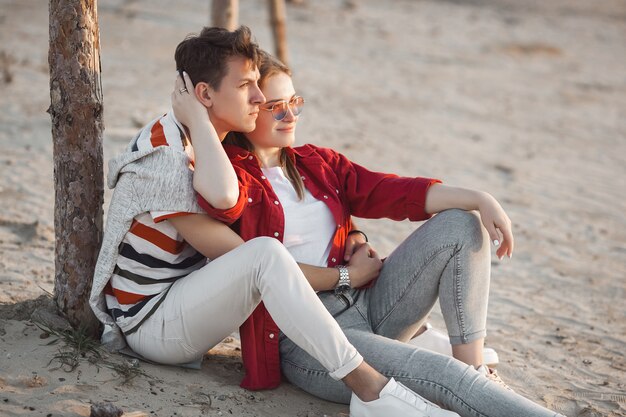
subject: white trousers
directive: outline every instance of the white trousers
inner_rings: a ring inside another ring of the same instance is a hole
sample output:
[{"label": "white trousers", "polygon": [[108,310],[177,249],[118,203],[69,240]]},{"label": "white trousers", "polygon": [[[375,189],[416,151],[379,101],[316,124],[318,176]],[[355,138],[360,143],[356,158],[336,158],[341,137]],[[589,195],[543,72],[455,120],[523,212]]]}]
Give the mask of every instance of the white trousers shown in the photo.
[{"label": "white trousers", "polygon": [[262,301],[276,323],[285,335],[321,363],[329,372],[333,379],[342,379],[360,365],[364,359],[349,342],[340,327],[324,306],[292,257],[280,242],[272,238],[260,237],[249,241],[230,252],[212,261],[202,268],[175,282],[159,307],[136,331],[126,337],[128,345],[135,351],[147,359],[164,364],[180,364],[194,361],[237,329]]}]

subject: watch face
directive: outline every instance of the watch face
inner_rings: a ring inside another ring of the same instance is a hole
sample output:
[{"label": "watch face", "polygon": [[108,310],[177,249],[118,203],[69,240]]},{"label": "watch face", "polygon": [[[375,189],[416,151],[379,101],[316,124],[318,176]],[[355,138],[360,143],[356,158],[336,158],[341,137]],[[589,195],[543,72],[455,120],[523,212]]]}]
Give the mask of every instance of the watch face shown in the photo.
[{"label": "watch face", "polygon": [[343,293],[343,292],[348,290],[351,288],[349,284],[340,284],[342,285],[338,285],[335,289],[335,293]]}]

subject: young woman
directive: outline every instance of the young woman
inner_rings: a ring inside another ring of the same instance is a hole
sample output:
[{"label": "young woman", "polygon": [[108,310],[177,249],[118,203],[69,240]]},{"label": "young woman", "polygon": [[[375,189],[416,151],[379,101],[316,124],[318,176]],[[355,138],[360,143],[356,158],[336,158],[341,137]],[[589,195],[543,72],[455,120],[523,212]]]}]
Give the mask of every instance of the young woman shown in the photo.
[{"label": "young woman", "polygon": [[[296,261],[324,267],[336,267],[336,271],[307,278],[323,304],[335,318],[350,341],[372,366],[386,376],[395,378],[422,396],[464,416],[553,416],[557,415],[506,388],[483,363],[482,352],[485,331],[490,271],[490,241],[498,247],[496,254],[500,257],[513,254],[513,239],[510,220],[496,200],[487,193],[442,185],[438,180],[426,178],[407,178],[369,171],[332,150],[309,145],[293,148],[297,120],[305,100],[296,95],[288,68],[265,53],[260,68],[260,87],[267,100],[261,107],[254,131],[226,139],[225,148],[237,173],[239,197],[235,206],[225,210],[216,208],[200,197],[200,205],[212,216],[229,224],[246,240],[261,236],[273,237],[283,242]],[[350,231],[350,216],[378,218],[425,220],[439,213],[414,232],[383,262],[368,244],[361,245],[346,265],[342,265],[343,244]],[[323,365],[282,333],[279,341],[281,370],[291,382],[314,395],[333,401],[347,403],[350,399],[349,389],[333,380]],[[456,360],[406,344],[426,318],[438,296]],[[258,310],[246,323],[260,332],[276,330],[270,316]],[[353,274],[355,264],[368,262],[381,270],[377,277]],[[267,349],[266,342],[259,338],[255,343],[259,350]],[[193,106],[194,96],[186,98],[187,110]],[[187,112],[183,105],[176,111]]]}]

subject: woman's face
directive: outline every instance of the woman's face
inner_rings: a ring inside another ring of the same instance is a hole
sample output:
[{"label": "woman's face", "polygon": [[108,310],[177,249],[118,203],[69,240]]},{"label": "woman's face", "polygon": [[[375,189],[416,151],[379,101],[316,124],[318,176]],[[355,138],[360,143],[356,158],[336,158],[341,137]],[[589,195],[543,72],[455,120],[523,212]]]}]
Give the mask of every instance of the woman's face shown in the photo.
[{"label": "woman's face", "polygon": [[295,95],[295,90],[290,76],[284,73],[280,72],[265,80],[264,84],[261,90],[266,99],[266,103],[261,106],[254,131],[245,134],[256,150],[271,148],[279,148],[291,146],[294,142],[295,138],[295,132],[298,116],[294,115],[290,107],[283,119],[279,121],[275,120],[271,111],[272,105],[277,102],[284,101],[289,102]]}]

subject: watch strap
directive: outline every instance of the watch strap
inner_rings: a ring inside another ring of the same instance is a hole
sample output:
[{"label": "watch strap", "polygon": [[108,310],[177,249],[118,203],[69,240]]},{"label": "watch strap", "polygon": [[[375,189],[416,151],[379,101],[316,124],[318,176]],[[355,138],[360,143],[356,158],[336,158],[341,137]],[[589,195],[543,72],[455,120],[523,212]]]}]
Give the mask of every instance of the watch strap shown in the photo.
[{"label": "watch strap", "polygon": [[338,293],[342,292],[351,288],[351,286],[348,268],[342,265],[335,266],[339,272],[339,280],[335,288],[335,292]]}]

